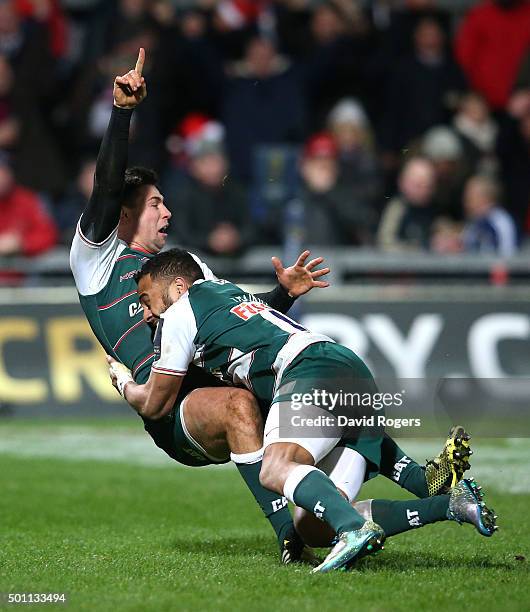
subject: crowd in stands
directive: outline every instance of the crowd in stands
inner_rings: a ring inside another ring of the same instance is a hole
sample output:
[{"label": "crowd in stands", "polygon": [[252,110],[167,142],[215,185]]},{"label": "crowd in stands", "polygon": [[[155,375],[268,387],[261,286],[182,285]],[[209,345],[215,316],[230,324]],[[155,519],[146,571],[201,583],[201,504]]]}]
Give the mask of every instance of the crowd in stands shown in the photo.
[{"label": "crowd in stands", "polygon": [[37,255],[58,244],[69,245],[79,216],[92,189],[95,158],[111,112],[113,78],[134,66],[139,47],[145,47],[148,99],[134,112],[129,163],[155,168],[172,215],[171,240],[215,255],[236,256],[254,244],[283,244],[294,228],[301,243],[309,245],[371,247],[387,251],[515,254],[530,231],[530,0],[0,0],[0,255]]}]

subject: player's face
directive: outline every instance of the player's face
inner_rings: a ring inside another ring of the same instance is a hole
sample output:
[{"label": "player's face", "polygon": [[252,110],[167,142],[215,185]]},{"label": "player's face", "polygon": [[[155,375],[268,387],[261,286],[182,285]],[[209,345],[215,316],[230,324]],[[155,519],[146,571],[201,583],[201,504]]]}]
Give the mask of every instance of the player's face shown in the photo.
[{"label": "player's face", "polygon": [[149,325],[153,325],[166,310],[175,302],[179,299],[185,288],[180,278],[168,283],[166,279],[153,281],[149,274],[140,279],[138,286],[139,299],[143,309],[143,319]]},{"label": "player's face", "polygon": [[146,250],[157,254],[165,246],[171,213],[165,205],[163,196],[156,186],[148,186],[145,196],[144,206],[138,221],[137,232],[139,240]]},{"label": "player's face", "polygon": [[143,308],[143,318],[146,323],[152,324],[154,320],[158,319],[160,316],[171,304],[167,304],[164,288],[161,282],[153,282],[151,275],[146,275],[140,279],[138,286],[138,291],[140,303]]}]

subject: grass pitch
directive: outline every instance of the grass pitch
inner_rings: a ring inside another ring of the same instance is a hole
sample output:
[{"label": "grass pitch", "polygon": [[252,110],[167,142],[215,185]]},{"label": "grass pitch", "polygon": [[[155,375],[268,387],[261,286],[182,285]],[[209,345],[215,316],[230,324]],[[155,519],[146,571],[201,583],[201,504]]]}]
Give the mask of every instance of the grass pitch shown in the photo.
[{"label": "grass pitch", "polygon": [[[5,593],[67,593],[66,609],[94,611],[257,610],[353,610],[411,611],[432,609],[499,610],[530,610],[528,562],[530,486],[528,477],[529,441],[474,443],[477,467],[472,472],[485,487],[488,502],[499,515],[500,531],[490,539],[480,537],[471,526],[446,523],[430,526],[389,539],[383,552],[362,562],[352,573],[312,576],[306,567],[280,567],[274,535],[233,468],[190,469],[178,467],[153,446],[136,423],[75,423],[59,425],[18,422],[0,424],[0,590],[3,610],[21,608],[5,602]],[[380,477],[362,489],[362,497],[404,498],[400,489]],[[31,609],[55,608],[61,604],[31,605]],[[415,445],[404,442],[405,450]]]}]

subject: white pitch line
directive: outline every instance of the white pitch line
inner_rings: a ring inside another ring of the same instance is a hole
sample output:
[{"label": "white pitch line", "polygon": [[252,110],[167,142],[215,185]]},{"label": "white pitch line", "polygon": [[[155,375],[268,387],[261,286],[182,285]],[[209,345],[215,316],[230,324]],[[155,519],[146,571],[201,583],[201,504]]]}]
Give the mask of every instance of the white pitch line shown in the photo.
[{"label": "white pitch line", "polygon": [[[109,430],[92,427],[72,427],[59,425],[55,428],[43,427],[0,427],[0,455],[24,458],[53,458],[68,461],[108,461],[155,468],[186,469],[185,467],[172,460],[156,447],[147,434],[140,431],[114,429]],[[503,440],[498,446],[492,443],[475,444],[470,473],[487,486],[500,492],[515,493],[530,493],[530,474],[528,468],[530,461],[530,440],[526,439]],[[401,448],[420,463],[433,456],[440,450],[440,444],[433,441],[399,440]]]}]

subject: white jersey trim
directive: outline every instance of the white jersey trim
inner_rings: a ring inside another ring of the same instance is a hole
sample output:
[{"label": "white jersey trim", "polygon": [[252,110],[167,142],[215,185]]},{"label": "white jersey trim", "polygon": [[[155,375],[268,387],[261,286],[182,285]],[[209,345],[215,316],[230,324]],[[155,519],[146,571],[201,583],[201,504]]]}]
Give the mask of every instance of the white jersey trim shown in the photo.
[{"label": "white jersey trim", "polygon": [[299,332],[291,335],[287,341],[277,354],[272,366],[276,376],[275,384],[273,392],[273,398],[278,390],[283,374],[285,370],[299,354],[309,346],[316,343],[323,342],[330,342],[335,343],[335,341],[326,335],[309,332]]}]

